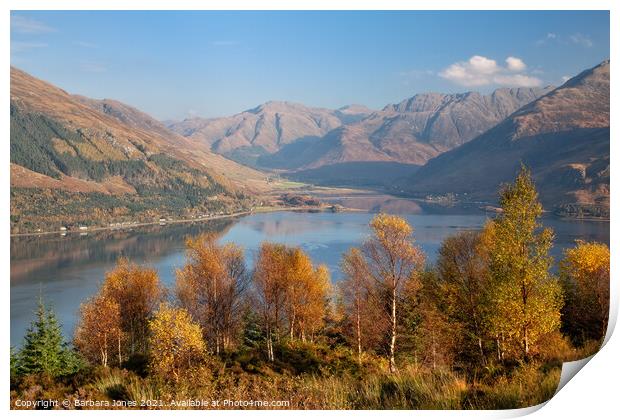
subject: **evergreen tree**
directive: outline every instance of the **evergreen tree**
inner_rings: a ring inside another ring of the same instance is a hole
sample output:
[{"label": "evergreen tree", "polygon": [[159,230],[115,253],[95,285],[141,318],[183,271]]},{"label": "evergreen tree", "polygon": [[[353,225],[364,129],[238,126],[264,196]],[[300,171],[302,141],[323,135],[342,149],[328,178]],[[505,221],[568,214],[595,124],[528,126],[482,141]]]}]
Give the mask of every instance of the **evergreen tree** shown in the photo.
[{"label": "evergreen tree", "polygon": [[243,330],[242,331],[242,346],[249,349],[255,349],[259,348],[265,340],[265,337],[261,328],[260,321],[260,316],[252,310],[249,309],[244,312],[242,319]]},{"label": "evergreen tree", "polygon": [[42,298],[40,297],[35,317],[26,333],[23,345],[16,358],[16,372],[20,375],[42,373],[55,377],[73,373],[78,370],[80,363],[78,356],[68,347],[64,340],[61,329],[55,314],[51,309],[46,308]]}]

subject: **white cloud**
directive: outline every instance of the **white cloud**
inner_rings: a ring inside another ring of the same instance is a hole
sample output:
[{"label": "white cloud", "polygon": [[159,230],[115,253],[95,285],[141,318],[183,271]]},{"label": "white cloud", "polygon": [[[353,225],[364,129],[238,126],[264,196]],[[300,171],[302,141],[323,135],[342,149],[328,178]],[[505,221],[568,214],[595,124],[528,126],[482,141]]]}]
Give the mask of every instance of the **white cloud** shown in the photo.
[{"label": "white cloud", "polygon": [[458,84],[471,87],[487,85],[492,82],[492,75],[500,71],[496,61],[482,56],[475,55],[465,62],[458,62],[451,65],[438,74],[444,78]]},{"label": "white cloud", "polygon": [[593,43],[589,36],[579,33],[575,33],[569,37],[570,39],[574,44],[589,48],[593,46]]},{"label": "white cloud", "polygon": [[562,83],[564,83],[571,79],[571,77],[566,75],[561,77]]},{"label": "white cloud", "polygon": [[28,50],[41,48],[45,48],[49,45],[48,44],[39,42],[28,42],[16,41],[12,41],[11,44],[11,51],[12,53],[16,53],[26,51]]},{"label": "white cloud", "polygon": [[56,30],[42,22],[26,17],[19,15],[11,14],[11,29],[17,33],[28,34],[39,34],[53,32]]},{"label": "white cloud", "polygon": [[537,45],[543,45],[558,38],[557,34],[555,33],[549,32],[551,33],[547,33],[543,38],[538,39],[535,43]]},{"label": "white cloud", "polygon": [[525,70],[527,66],[526,65],[520,58],[513,57],[509,57],[505,60],[507,64],[507,69],[511,71],[518,72]]},{"label": "white cloud", "polygon": [[467,87],[478,87],[488,85],[502,85],[516,87],[533,87],[542,85],[542,81],[535,77],[527,75],[522,73],[527,67],[521,58],[513,57],[507,57],[505,67],[498,65],[496,61],[486,57],[474,55],[467,61],[455,62],[439,73],[439,76],[459,85]]}]

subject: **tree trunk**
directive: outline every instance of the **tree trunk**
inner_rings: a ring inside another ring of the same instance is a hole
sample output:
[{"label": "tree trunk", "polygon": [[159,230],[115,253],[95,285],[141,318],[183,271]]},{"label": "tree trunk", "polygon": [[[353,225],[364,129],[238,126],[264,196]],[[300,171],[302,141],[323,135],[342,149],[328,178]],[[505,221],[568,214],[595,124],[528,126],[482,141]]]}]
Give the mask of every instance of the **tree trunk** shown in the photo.
[{"label": "tree trunk", "polygon": [[500,335],[498,334],[496,335],[496,339],[497,355],[498,361],[502,362],[502,352],[500,339]]},{"label": "tree trunk", "polygon": [[271,328],[272,327],[268,326],[267,331],[267,346],[268,360],[272,362],[274,361],[273,344],[272,337]]},{"label": "tree trunk", "polygon": [[121,335],[119,330],[118,337],[118,356],[119,368],[122,364],[122,360],[121,343]]},{"label": "tree trunk", "polygon": [[389,367],[390,373],[396,373],[395,354],[396,332],[397,323],[396,318],[396,288],[394,285],[392,292],[391,325],[390,355],[389,362]]},{"label": "tree trunk", "polygon": [[107,367],[107,349],[108,351],[107,342],[107,335],[108,334],[104,333],[104,346],[102,352],[102,363],[104,367]]}]

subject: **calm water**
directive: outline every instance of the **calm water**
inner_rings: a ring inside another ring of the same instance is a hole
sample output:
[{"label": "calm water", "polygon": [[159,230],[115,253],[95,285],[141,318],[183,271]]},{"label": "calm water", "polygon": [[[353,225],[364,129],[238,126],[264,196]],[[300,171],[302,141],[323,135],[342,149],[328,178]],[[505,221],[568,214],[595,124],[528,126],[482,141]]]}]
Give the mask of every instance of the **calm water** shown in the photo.
[{"label": "calm water", "polygon": [[[338,265],[342,253],[352,246],[358,245],[368,234],[368,223],[373,215],[369,213],[311,213],[279,212],[251,215],[243,218],[200,223],[148,227],[131,231],[99,232],[84,236],[24,237],[11,239],[11,345],[19,346],[25,331],[32,319],[38,295],[42,292],[46,301],[52,304],[60,319],[66,336],[71,337],[80,302],[95,293],[106,272],[110,270],[119,256],[126,256],[135,262],[156,268],[164,284],[170,286],[174,284],[175,270],[184,264],[185,238],[204,232],[222,232],[222,241],[238,243],[245,248],[248,264],[251,264],[260,243],[266,240],[301,246],[316,262],[329,265],[334,282],[341,277]],[[480,228],[489,216],[480,213],[465,215],[410,214],[406,216],[415,229],[414,236],[431,261],[435,260],[436,253],[443,238],[459,230]],[[556,238],[553,254],[559,257],[563,248],[572,246],[575,239],[595,240],[609,244],[609,222],[584,222],[547,219],[543,222],[555,230]]]}]

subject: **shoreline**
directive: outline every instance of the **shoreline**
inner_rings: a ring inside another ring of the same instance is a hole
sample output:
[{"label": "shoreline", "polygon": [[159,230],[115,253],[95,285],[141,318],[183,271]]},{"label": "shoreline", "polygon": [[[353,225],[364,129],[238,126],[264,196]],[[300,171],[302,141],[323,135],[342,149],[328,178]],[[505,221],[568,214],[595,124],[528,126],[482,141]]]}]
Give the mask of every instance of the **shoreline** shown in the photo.
[{"label": "shoreline", "polygon": [[[171,224],[175,224],[204,222],[244,216],[260,213],[268,213],[286,211],[326,212],[335,212],[329,207],[318,207],[303,206],[299,207],[285,207],[263,208],[256,210],[250,210],[228,214],[211,216],[211,217],[192,219],[188,219],[168,220],[163,223],[159,221],[134,223],[125,226],[117,227],[103,226],[90,228],[84,231],[74,230],[60,231],[60,230],[40,232],[11,233],[10,238],[17,237],[44,236],[58,234],[63,235],[63,233],[67,236],[72,235],[87,234],[91,232],[112,231],[118,230],[118,231],[131,229],[139,227],[158,225],[165,226]],[[338,208],[337,212],[364,212],[364,209],[346,208]]]},{"label": "shoreline", "polygon": [[[288,207],[265,207],[254,210],[249,210],[228,214],[218,215],[202,218],[170,220],[163,222],[157,221],[136,223],[118,227],[102,226],[90,228],[84,231],[74,230],[61,231],[61,230],[38,232],[10,233],[10,238],[19,237],[46,236],[56,234],[74,235],[77,234],[87,234],[91,232],[122,230],[158,225],[164,226],[170,224],[205,222],[230,218],[240,217],[258,213],[266,213],[288,211],[323,212],[332,212],[336,213],[347,212],[367,212],[370,210],[357,208],[343,207],[339,207],[335,212],[330,204],[319,207],[306,206]],[[560,216],[549,210],[543,210],[543,217],[567,221],[580,222],[610,222],[610,218],[582,217],[581,218],[573,217]],[[425,200],[408,198],[391,195],[396,198],[407,199],[412,201],[423,202]],[[489,212],[478,206],[476,210],[480,212]],[[362,191],[361,197],[366,195],[367,191]]]}]

